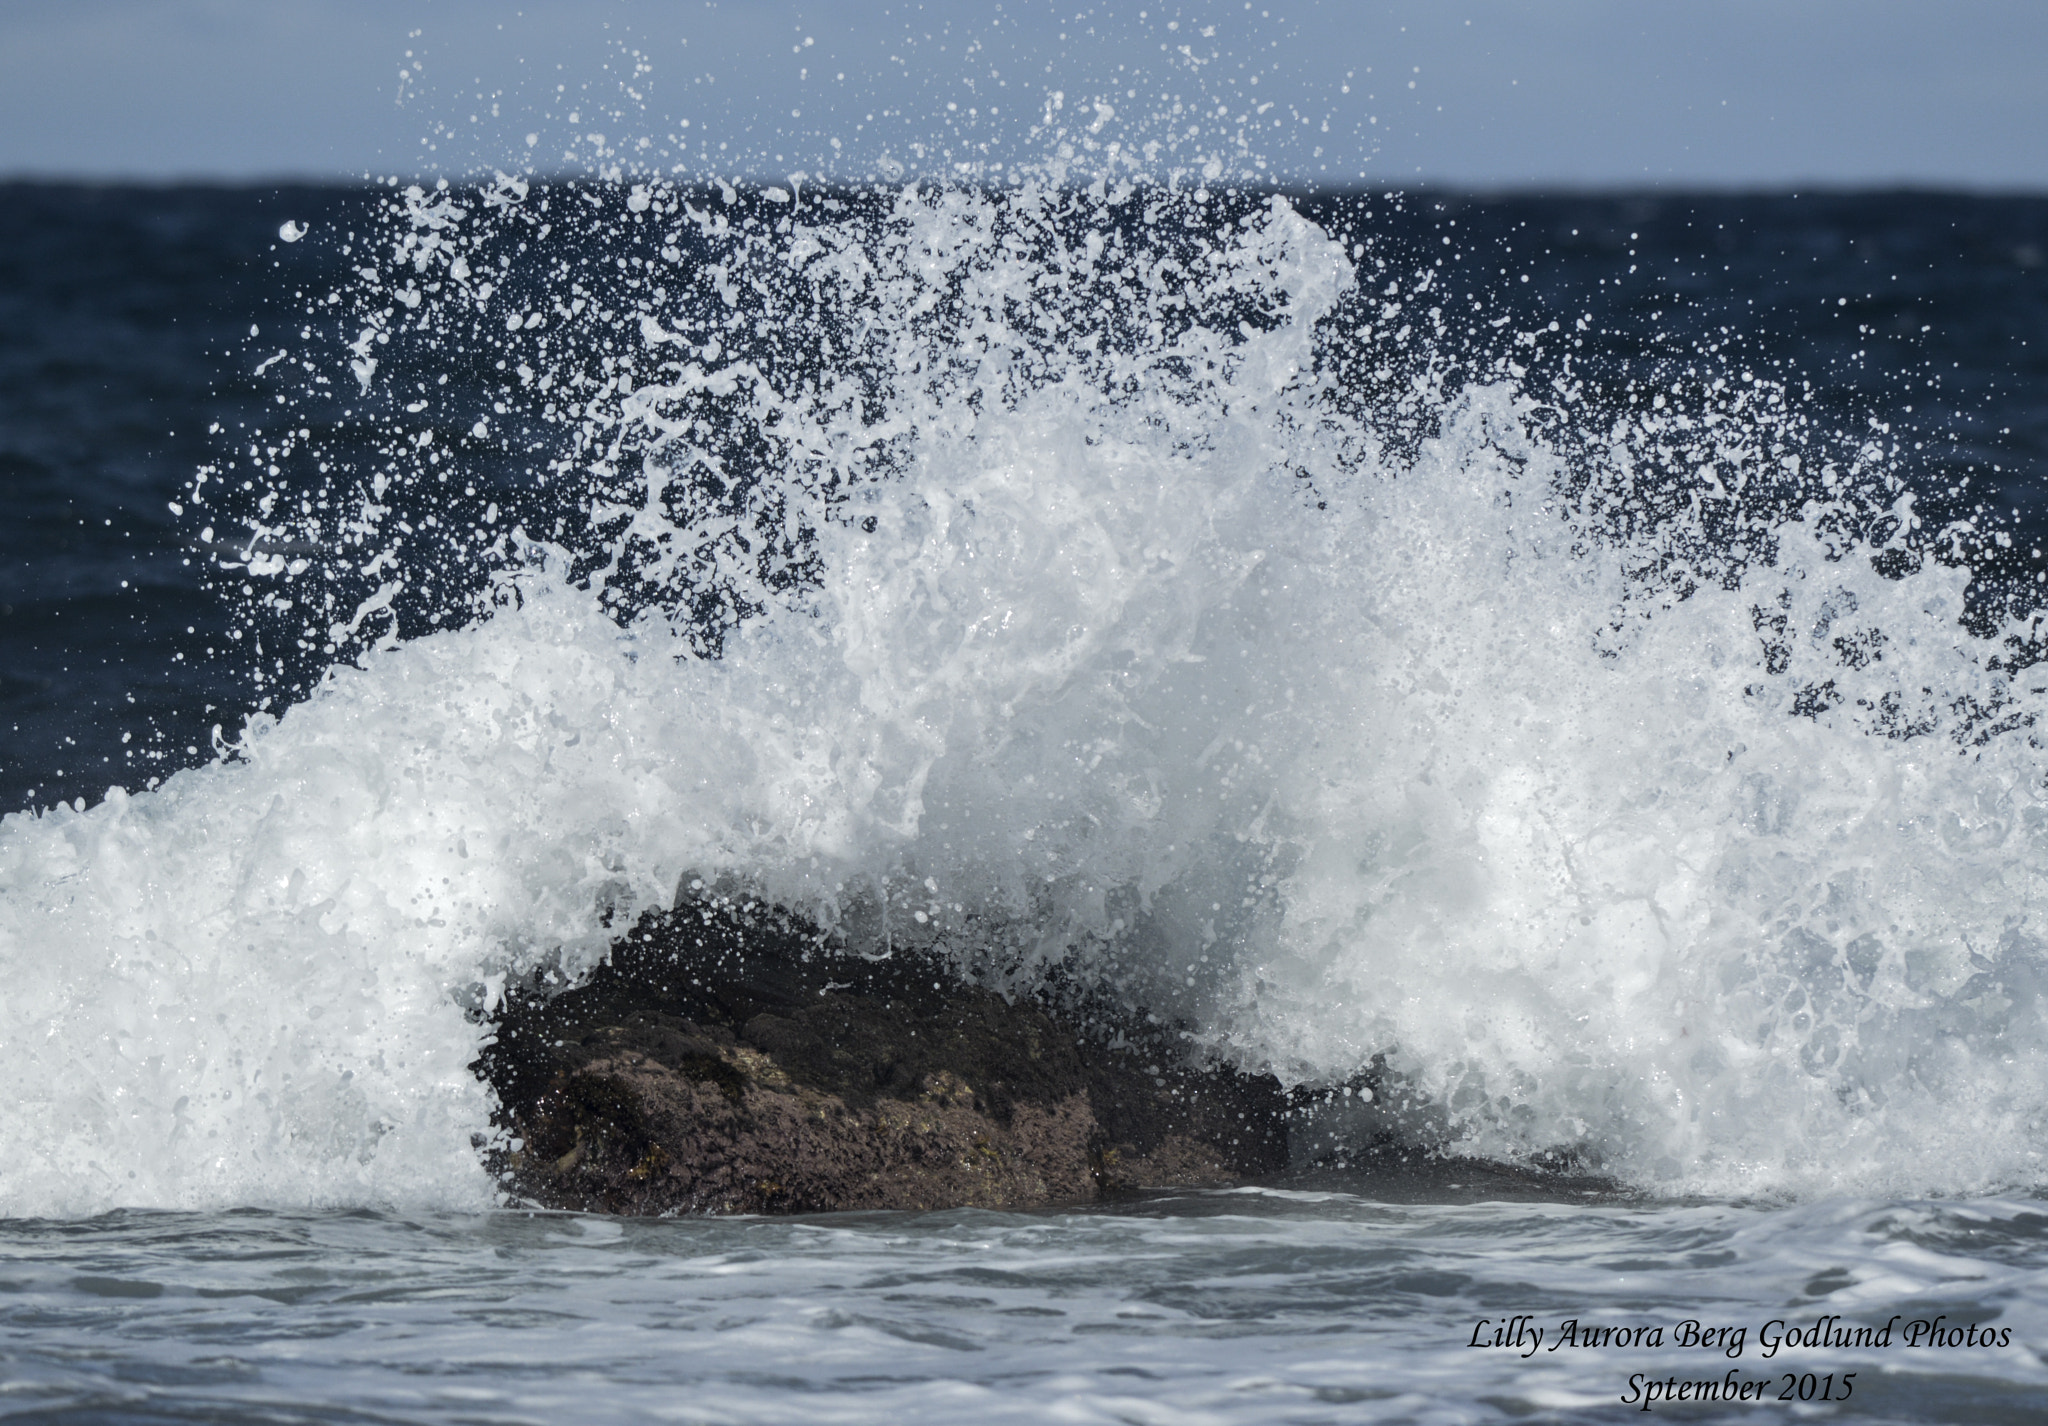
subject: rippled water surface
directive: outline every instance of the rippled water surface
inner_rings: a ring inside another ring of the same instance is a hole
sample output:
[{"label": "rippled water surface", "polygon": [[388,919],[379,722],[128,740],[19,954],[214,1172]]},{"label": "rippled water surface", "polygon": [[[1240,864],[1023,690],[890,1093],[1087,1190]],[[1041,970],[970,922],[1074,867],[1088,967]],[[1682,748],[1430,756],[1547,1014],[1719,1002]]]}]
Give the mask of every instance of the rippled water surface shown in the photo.
[{"label": "rippled water surface", "polygon": [[[0,1231],[0,1414],[16,1419],[133,1421],[1280,1422],[1623,1419],[1631,1377],[1771,1381],[1769,1403],[1684,1411],[1685,1419],[1751,1419],[1762,1410],[1863,1421],[2037,1422],[2048,1408],[2048,1207],[2032,1201],[1833,1203],[1774,1209],[1727,1204],[1389,1203],[1333,1191],[1242,1190],[1154,1200],[1082,1213],[871,1215],[796,1221],[619,1221],[551,1215],[121,1214],[66,1224],[12,1222]],[[1774,1320],[1802,1330],[1824,1316],[1878,1327],[1893,1316],[2012,1329],[2010,1348],[1908,1348],[1871,1349],[1783,1348],[1767,1360],[1759,1337]],[[1667,1346],[1496,1350],[1468,1346],[1481,1319],[1501,1325],[1522,1313],[1554,1340],[1559,1324],[1665,1327]],[[1853,1376],[1850,1401],[1831,1407],[1777,1403],[1787,1374]],[[1748,1329],[1742,1356],[1670,1345],[1686,1318]]]}]

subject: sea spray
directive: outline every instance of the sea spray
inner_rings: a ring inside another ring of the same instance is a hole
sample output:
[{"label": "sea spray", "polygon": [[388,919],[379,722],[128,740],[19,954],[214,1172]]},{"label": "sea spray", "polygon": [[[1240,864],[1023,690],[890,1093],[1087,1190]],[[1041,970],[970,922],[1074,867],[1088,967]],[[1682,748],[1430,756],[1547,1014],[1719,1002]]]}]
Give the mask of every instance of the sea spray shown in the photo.
[{"label": "sea spray", "polygon": [[[1058,970],[1186,1027],[1194,1048],[1306,1083],[1347,1080],[1382,1056],[1464,1151],[1523,1158],[1563,1147],[1639,1184],[1676,1190],[1967,1189],[2039,1178],[2042,819],[2033,686],[1963,628],[1968,573],[1933,559],[1888,446],[1817,430],[1790,383],[1573,371],[1563,333],[1502,331],[1449,303],[1433,261],[1318,229],[1284,200],[1120,177],[1090,186],[696,189],[652,180],[400,191],[364,253],[339,342],[276,431],[223,453],[190,498],[232,547],[222,566],[272,705],[210,766],[90,810],[7,819],[0,854],[7,1063],[24,1105],[6,1124],[0,1191],[12,1212],[246,1202],[483,1201],[477,1012],[514,976],[573,978],[603,954],[610,927],[697,879],[733,877],[836,928],[853,953],[932,943],[1014,990]],[[346,461],[320,438],[343,403],[372,449]]]}]

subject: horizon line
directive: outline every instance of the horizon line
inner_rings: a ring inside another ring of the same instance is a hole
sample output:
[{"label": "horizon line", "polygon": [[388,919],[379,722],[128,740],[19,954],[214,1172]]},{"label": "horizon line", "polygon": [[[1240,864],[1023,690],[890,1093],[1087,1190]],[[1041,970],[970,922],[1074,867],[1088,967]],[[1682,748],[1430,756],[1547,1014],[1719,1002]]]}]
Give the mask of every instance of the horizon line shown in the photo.
[{"label": "horizon line", "polygon": [[[1425,176],[1395,183],[1363,177],[1340,181],[1321,181],[1299,175],[1281,175],[1256,181],[1216,180],[1214,188],[1305,196],[1370,193],[1418,194],[1433,193],[1490,199],[1645,197],[1686,195],[1737,198],[1910,194],[1991,199],[2048,199],[2048,183],[2030,185],[1906,176],[1885,179],[1725,180],[1465,180]],[[488,182],[484,172],[458,177],[446,174],[362,175],[287,173],[240,175],[83,174],[54,171],[0,172],[0,187],[151,190],[179,189],[247,192],[320,189],[333,192],[382,189],[447,180],[451,188]],[[682,187],[714,187],[722,183],[760,189],[788,183],[791,175],[635,175],[612,180],[584,171],[560,170],[517,174],[535,185],[627,184],[650,177]],[[942,174],[907,173],[896,179],[873,175],[860,179],[805,177],[803,187],[835,191],[872,187],[899,187],[914,182],[962,183],[962,179]]]}]

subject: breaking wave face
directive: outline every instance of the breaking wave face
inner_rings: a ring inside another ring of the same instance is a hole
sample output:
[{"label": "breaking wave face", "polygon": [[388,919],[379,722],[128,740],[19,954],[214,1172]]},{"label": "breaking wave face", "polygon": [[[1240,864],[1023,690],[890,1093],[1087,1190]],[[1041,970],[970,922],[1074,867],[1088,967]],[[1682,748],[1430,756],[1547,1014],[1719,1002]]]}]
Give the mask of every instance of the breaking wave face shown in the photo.
[{"label": "breaking wave face", "polygon": [[[703,885],[743,888],[815,915],[866,955],[936,945],[999,984],[1090,983],[1187,1026],[1197,1048],[1299,1083],[1404,1085],[1424,1129],[1461,1151],[1517,1159],[1565,1148],[1640,1186],[1690,1192],[1960,1191],[2039,1182],[2048,1066],[2036,931],[2048,843],[2033,686],[1962,626],[1967,570],[1939,560],[1884,446],[1843,444],[1809,420],[1797,382],[1572,376],[1569,329],[1485,351],[1434,293],[1435,268],[1316,228],[1286,202],[1139,179],[818,193],[606,183],[394,193],[381,230],[349,238],[360,282],[313,317],[349,328],[282,420],[201,473],[190,499],[238,584],[260,678],[325,666],[308,694],[159,789],[0,823],[1,1068],[19,1100],[0,1124],[0,1210],[17,1214],[239,1203],[489,1202],[478,1150],[492,1106],[468,1067],[508,976],[573,976],[600,957],[618,920]],[[335,389],[357,424],[310,425]]]}]

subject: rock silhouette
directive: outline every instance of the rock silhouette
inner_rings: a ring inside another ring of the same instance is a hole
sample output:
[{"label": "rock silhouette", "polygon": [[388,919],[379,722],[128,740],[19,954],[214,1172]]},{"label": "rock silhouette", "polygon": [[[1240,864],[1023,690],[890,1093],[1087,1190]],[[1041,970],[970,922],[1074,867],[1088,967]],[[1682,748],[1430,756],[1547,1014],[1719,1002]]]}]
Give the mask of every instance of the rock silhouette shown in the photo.
[{"label": "rock silhouette", "polygon": [[1107,1038],[1048,1005],[1010,999],[964,981],[942,957],[902,950],[882,961],[836,952],[817,926],[751,899],[709,894],[642,919],[615,944],[610,962],[572,991],[516,986],[495,1013],[496,1036],[476,1068],[498,1091],[509,1147],[494,1151],[491,1162],[514,1197],[542,1206],[614,1213],[797,1213],[849,1209],[1023,1208],[1084,1201],[1145,1188],[1221,1185],[1282,1171],[1287,1164],[1287,1101],[1275,1079],[1190,1062],[1172,1033],[1138,1011]]}]

